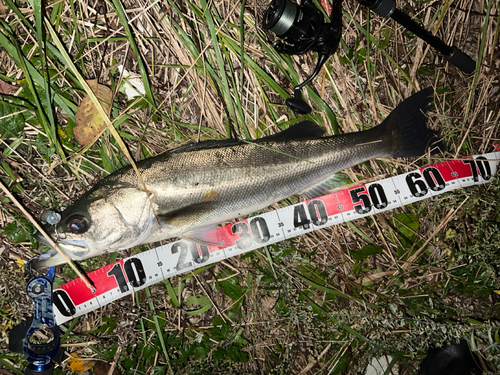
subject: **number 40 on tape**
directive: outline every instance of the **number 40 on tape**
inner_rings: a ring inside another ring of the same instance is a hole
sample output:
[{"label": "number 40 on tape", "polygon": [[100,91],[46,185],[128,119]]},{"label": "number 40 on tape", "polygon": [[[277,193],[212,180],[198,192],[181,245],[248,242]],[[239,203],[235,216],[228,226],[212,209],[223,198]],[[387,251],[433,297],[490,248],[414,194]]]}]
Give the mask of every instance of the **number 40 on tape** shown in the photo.
[{"label": "number 40 on tape", "polygon": [[259,215],[214,229],[209,238],[218,238],[220,246],[208,246],[185,241],[179,241],[152,249],[95,270],[88,275],[96,287],[95,293],[91,292],[80,279],[75,279],[54,290],[53,301],[57,324],[61,324],[73,318],[94,310],[136,291],[176,275],[271,244],[325,227],[349,221],[409,204],[459,188],[491,182],[498,168],[500,152],[493,153],[444,162],[418,169],[414,171],[370,183],[357,186]]}]

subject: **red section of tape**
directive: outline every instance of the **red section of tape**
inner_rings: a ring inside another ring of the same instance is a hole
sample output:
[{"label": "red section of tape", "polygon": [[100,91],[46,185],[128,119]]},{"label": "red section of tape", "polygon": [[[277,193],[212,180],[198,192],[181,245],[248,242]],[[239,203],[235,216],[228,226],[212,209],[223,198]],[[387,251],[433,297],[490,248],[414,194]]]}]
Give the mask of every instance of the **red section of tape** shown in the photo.
[{"label": "red section of tape", "polygon": [[115,277],[107,275],[108,273],[117,263],[123,268],[123,259],[116,262],[105,266],[88,274],[89,279],[93,282],[96,289],[95,294],[92,294],[91,290],[85,285],[81,279],[76,279],[68,283],[61,286],[60,288],[66,291],[75,305],[78,305],[104,293],[110,290],[118,287]]},{"label": "red section of tape", "polygon": [[[490,154],[444,162],[418,169],[409,173],[367,184],[360,185],[274,211],[277,219],[264,219],[265,215],[261,215],[219,227],[204,234],[210,242],[218,242],[221,246],[208,246],[212,261],[220,260],[269,244],[281,241],[283,234],[287,236],[308,232],[315,228],[354,219],[375,213],[379,210],[393,208],[458,187],[454,181],[460,179],[468,185],[492,181],[492,175],[498,166],[490,161],[497,159],[500,154]],[[71,314],[77,315],[95,309],[86,303],[98,296],[98,303],[106,304],[132,291],[129,286],[140,287],[145,283],[147,278],[156,277],[163,272],[163,278],[184,272],[181,266],[185,264],[200,266],[209,260],[202,245],[197,245],[198,253],[182,241],[177,241],[169,251],[174,258],[164,257],[161,262],[157,262],[157,256],[161,258],[160,252],[168,250],[159,248],[157,255],[143,253],[144,264],[134,257],[115,262],[92,272],[88,275],[95,285],[96,293],[92,293],[80,279],[76,279],[56,289],[66,291],[71,301],[63,299],[63,309],[66,305],[83,306],[80,313],[75,310],[61,319],[70,319]],[[149,274],[149,269],[157,266],[157,270]],[[192,256],[194,261],[185,260],[186,256]],[[166,266],[161,263],[166,261],[171,263]],[[152,259],[156,265],[151,264]]]}]

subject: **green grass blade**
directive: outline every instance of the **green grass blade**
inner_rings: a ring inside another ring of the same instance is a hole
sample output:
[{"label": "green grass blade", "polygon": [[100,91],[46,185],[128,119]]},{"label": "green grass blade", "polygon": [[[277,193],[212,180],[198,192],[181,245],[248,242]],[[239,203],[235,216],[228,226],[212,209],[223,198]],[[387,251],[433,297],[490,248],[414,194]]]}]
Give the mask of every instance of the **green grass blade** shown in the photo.
[{"label": "green grass blade", "polygon": [[[340,322],[328,311],[323,307],[319,305],[306,294],[301,290],[299,290],[299,293],[314,306],[319,309],[333,322],[339,326],[342,330],[364,342],[374,346],[374,347],[382,347],[377,344],[354,329],[345,324]],[[283,275],[281,275],[286,280],[290,280],[287,278]]]},{"label": "green grass blade", "polygon": [[[295,86],[300,84],[298,74],[295,70],[292,60],[290,56],[281,56],[275,51],[269,48],[266,42],[260,41],[261,46],[274,63],[277,68],[285,75],[286,79],[290,81]],[[338,122],[337,121],[336,116],[330,108],[320,96],[307,84],[306,89],[309,96],[326,115],[330,122],[331,129],[333,134],[339,134]],[[281,88],[277,91],[284,99],[289,97],[292,95]]]},{"label": "green grass blade", "polygon": [[[153,319],[155,326],[156,332],[158,336],[161,346],[164,355],[167,362],[167,364],[171,374],[174,374],[174,372],[171,365],[170,360],[166,346],[165,341],[163,336],[164,332],[160,325],[157,314],[153,314]],[[155,311],[154,305],[151,299],[151,293],[149,289],[150,288],[145,288],[146,295],[149,300],[148,304],[151,311]]]},{"label": "green grass blade", "polygon": [[244,49],[245,41],[245,36],[244,13],[246,4],[246,0],[242,0],[240,11],[239,19],[240,25],[239,24],[240,32],[240,64],[241,68],[240,85],[240,95],[243,99],[244,93],[243,89],[244,85],[244,74],[243,74],[245,66],[245,47]]},{"label": "green grass blade", "polygon": [[48,125],[50,125],[50,137],[53,143],[56,147],[61,158],[64,161],[65,157],[57,138],[57,127],[55,122],[54,113],[52,92],[50,83],[49,68],[47,60],[46,47],[46,35],[43,23],[43,17],[45,13],[44,2],[37,0],[31,0],[32,6],[34,11],[38,48],[41,59],[42,70],[44,74],[43,85],[45,96],[46,109],[44,107],[44,113],[48,118]]},{"label": "green grass blade", "polygon": [[[85,80],[78,71],[72,60],[66,51],[55,31],[47,20],[46,25],[56,45],[59,49],[68,67],[73,73],[91,100],[99,114],[106,123],[107,127],[113,136],[119,147],[130,163],[135,171],[142,185],[145,186],[143,179],[137,168],[133,159],[123,141],[111,122],[106,112],[104,111],[100,102],[90,88]],[[85,147],[89,147],[93,144],[91,142]]]},{"label": "green grass blade", "polygon": [[10,32],[10,28],[5,24],[3,20],[0,20],[0,27],[4,29],[0,34],[0,45],[4,47],[10,55],[16,62],[23,72],[25,76],[26,82],[35,102],[35,111],[37,119],[57,151],[62,160],[66,159],[64,153],[57,139],[57,136],[51,127],[45,113],[45,109],[42,104],[39,97],[39,92],[36,88],[35,83],[39,84],[40,87],[45,87],[46,81],[43,77],[31,64],[24,56],[19,45],[15,39],[14,35]]},{"label": "green grass blade", "polygon": [[174,307],[179,308],[180,306],[180,302],[174,289],[173,288],[172,284],[171,284],[169,279],[165,279],[163,282],[167,290],[170,297],[171,302]]},{"label": "green grass blade", "polygon": [[487,41],[487,37],[488,29],[490,25],[490,18],[491,10],[494,0],[489,0],[487,4],[486,13],[484,19],[481,35],[481,39],[476,64],[476,69],[474,75],[473,81],[471,86],[469,100],[465,112],[463,122],[467,123],[470,111],[474,102],[474,98],[476,94],[476,89],[478,82],[482,64],[485,47]]},{"label": "green grass blade", "polygon": [[[235,92],[234,96],[236,100],[236,103],[233,102],[229,84],[226,72],[225,63],[223,59],[218,37],[213,18],[211,12],[214,10],[208,7],[206,0],[200,0],[200,2],[210,34],[213,48],[215,53],[218,66],[218,70],[221,78],[222,84],[220,87],[230,116],[240,124],[244,124],[244,119],[238,94]],[[244,136],[249,139],[248,131]]]},{"label": "green grass blade", "polygon": [[0,357],[0,365],[11,371],[12,371],[13,374],[20,375],[24,375],[24,373],[13,366],[4,359]]},{"label": "green grass blade", "polygon": [[356,20],[352,18],[348,12],[343,11],[343,14],[349,22],[352,22],[360,32],[368,37],[369,42],[375,46],[376,48],[398,71],[407,83],[416,91],[416,87],[409,76],[406,73],[386,51],[382,48],[380,48],[378,40],[371,34]]},{"label": "green grass blade", "polygon": [[335,289],[330,288],[319,284],[309,279],[303,275],[295,271],[291,270],[289,272],[313,288],[321,291],[325,293],[350,300],[353,300],[363,305],[366,305],[371,307],[376,308],[377,306],[354,297],[341,292]]},{"label": "green grass blade", "polygon": [[[27,73],[38,86],[42,87],[44,84],[44,78],[37,69],[33,66],[31,62],[24,57],[24,55],[19,55],[15,40],[12,34],[12,31],[8,25],[0,18],[0,29],[4,30],[0,32],[0,45],[9,55],[15,62],[17,66],[21,66],[21,60],[23,59],[27,69]],[[76,109],[76,105],[69,99],[60,93],[56,92],[54,100],[69,115],[73,114]],[[52,44],[46,43],[50,48],[54,48]]]}]

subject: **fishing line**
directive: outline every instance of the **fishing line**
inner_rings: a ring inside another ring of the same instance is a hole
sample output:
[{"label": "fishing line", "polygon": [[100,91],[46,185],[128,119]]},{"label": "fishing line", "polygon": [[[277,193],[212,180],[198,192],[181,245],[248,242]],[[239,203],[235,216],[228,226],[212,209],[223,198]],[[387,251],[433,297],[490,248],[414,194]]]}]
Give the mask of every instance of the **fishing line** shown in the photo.
[{"label": "fishing line", "polygon": [[218,240],[219,246],[212,246],[181,240],[146,251],[102,267],[88,274],[96,288],[95,293],[91,292],[81,279],[75,279],[55,289],[53,295],[54,314],[58,325],[95,310],[137,291],[169,278],[207,265],[297,236],[334,225],[373,215],[425,199],[447,193],[455,189],[492,182],[499,166],[500,148],[496,152],[448,161],[420,168],[410,172],[355,186],[348,187],[330,194],[308,200],[213,229],[206,234]]}]

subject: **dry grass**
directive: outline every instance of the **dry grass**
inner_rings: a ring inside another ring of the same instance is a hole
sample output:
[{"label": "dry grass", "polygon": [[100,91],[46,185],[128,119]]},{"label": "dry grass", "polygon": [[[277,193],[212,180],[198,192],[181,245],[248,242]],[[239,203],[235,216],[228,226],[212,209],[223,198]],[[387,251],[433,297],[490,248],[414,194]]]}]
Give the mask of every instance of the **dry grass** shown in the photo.
[{"label": "dry grass", "polygon": [[[490,212],[492,187],[470,189],[347,224],[321,230],[273,248],[274,256],[295,246],[293,253],[278,260],[268,261],[266,250],[254,252],[250,257],[231,258],[199,273],[169,280],[183,302],[191,295],[207,295],[216,307],[203,314],[185,315],[186,304],[176,309],[164,284],[151,288],[154,300],[142,292],[81,318],[73,329],[73,342],[82,339],[101,352],[78,348],[79,356],[93,356],[115,364],[121,373],[124,357],[133,358],[135,345],[155,339],[155,329],[137,324],[164,313],[165,332],[175,332],[187,344],[214,327],[214,317],[223,318],[249,342],[242,346],[250,360],[215,366],[213,356],[218,346],[211,340],[210,352],[183,365],[171,364],[180,373],[328,373],[345,359],[349,365],[341,373],[356,374],[372,355],[400,353],[400,373],[409,375],[429,345],[442,345],[466,334],[477,347],[485,370],[500,370],[492,359],[485,329],[498,336],[498,297],[493,293],[486,296],[457,287],[445,294],[448,283],[460,285],[454,271],[465,265],[481,264],[479,253],[461,253],[475,237],[478,226],[489,225],[498,229],[498,215],[482,220],[483,212]],[[106,2],[81,0],[74,3],[61,1],[47,3],[46,13],[84,79],[96,79],[116,90],[115,107],[111,117],[136,161],[190,141],[274,133],[296,116],[285,107],[281,92],[272,86],[266,74],[288,93],[294,88],[266,50],[259,24],[263,9],[261,3],[246,1],[244,16],[244,52],[263,72],[242,63],[237,50],[230,50],[230,40],[239,47],[240,2],[220,0],[209,4],[221,45],[215,47],[205,18],[193,10],[202,3],[122,1],[155,98],[129,103],[116,91],[121,79],[117,65],[139,74],[138,60],[115,9]],[[332,110],[343,133],[378,124],[399,102],[417,90],[430,86],[436,89],[435,102],[429,123],[443,135],[449,151],[429,160],[376,160],[346,171],[353,181],[406,171],[424,163],[493,151],[493,142],[500,142],[499,20],[499,3],[493,1],[487,18],[488,0],[443,2],[405,2],[401,9],[418,18],[444,42],[457,46],[475,58],[482,57],[474,75],[468,76],[446,62],[423,42],[412,37],[392,21],[371,14],[368,25],[366,9],[354,1],[346,2],[342,45],[312,85],[321,100],[305,94],[305,100],[314,106],[313,119],[332,132],[331,116],[320,107],[325,104]],[[56,103],[54,115],[61,152],[48,150],[50,138],[30,107],[22,111],[27,123],[21,137],[1,140],[0,177],[35,217],[46,207],[63,208],[108,173],[128,162],[107,131],[90,149],[81,150],[70,135],[75,119]],[[29,242],[13,243],[3,236],[0,246],[0,358],[7,351],[4,330],[26,316],[31,309],[18,263],[38,254]],[[415,213],[419,223],[414,243],[431,242],[422,259],[410,262],[399,256],[397,213]],[[12,29],[26,57],[36,65],[38,57],[37,36],[0,0],[0,16]],[[49,59],[52,80],[75,109],[83,94],[64,63]],[[27,96],[26,78],[20,66],[0,46],[0,80],[15,79],[14,96]],[[369,243],[380,245],[385,251],[369,258],[360,272],[354,273],[355,261],[350,253]],[[314,67],[315,54],[292,57],[293,68],[302,81]],[[11,202],[1,201],[0,227],[20,220],[20,212]],[[245,295],[235,302],[223,291],[220,278],[230,274]],[[341,299],[317,289],[297,276],[297,272],[350,297]],[[91,328],[105,325],[108,317],[118,318],[114,334],[86,333]],[[498,289],[498,264],[485,257],[493,287]],[[35,16],[29,2],[18,2],[21,13],[35,26]],[[149,369],[168,363],[161,351],[153,353]],[[357,24],[370,30],[374,40],[369,44]],[[345,332],[343,324],[361,333],[366,341]],[[322,302],[327,312],[320,319],[314,305]],[[101,354],[118,346],[122,356]],[[96,268],[110,260],[104,257],[91,263]],[[224,65],[217,64],[217,48],[221,48]],[[65,269],[59,276],[68,282],[71,273]],[[481,322],[481,329],[472,327],[472,318]],[[219,345],[231,346],[232,335]],[[177,348],[173,343],[169,354],[175,358]],[[7,359],[17,366],[20,359]]]}]

